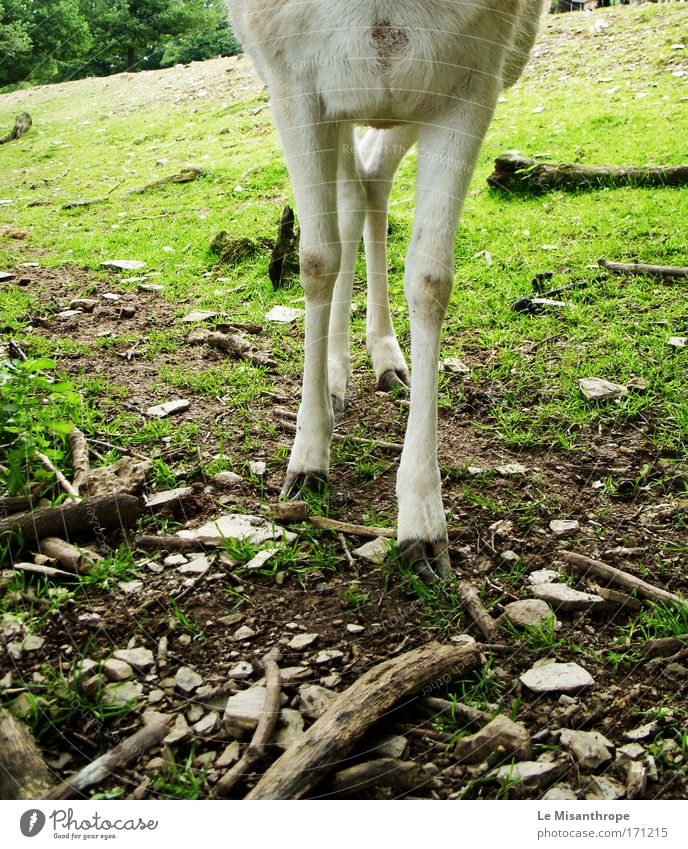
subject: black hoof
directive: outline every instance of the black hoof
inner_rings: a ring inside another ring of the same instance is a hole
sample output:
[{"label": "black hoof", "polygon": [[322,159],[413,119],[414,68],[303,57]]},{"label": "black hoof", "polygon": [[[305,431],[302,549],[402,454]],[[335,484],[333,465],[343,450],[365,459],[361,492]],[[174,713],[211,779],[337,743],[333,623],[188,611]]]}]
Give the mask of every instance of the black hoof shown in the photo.
[{"label": "black hoof", "polygon": [[450,576],[451,571],[447,540],[432,543],[418,539],[405,541],[398,544],[402,562],[413,570],[423,582],[429,585],[435,583],[438,579],[445,580]]},{"label": "black hoof", "polygon": [[393,390],[404,390],[408,388],[409,384],[408,377],[403,372],[391,370],[388,370],[381,375],[378,381],[378,390],[386,392],[390,392]]},{"label": "black hoof", "polygon": [[295,501],[300,500],[304,493],[310,493],[321,494],[325,491],[328,481],[328,477],[325,472],[317,471],[309,471],[300,473],[288,473],[280,494],[281,500],[290,500]]}]

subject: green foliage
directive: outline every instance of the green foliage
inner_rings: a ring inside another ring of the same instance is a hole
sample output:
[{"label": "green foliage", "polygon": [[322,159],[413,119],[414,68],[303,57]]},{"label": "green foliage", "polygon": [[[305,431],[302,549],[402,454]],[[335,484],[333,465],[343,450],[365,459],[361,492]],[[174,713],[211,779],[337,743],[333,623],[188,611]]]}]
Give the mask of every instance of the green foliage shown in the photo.
[{"label": "green foliage", "polygon": [[59,466],[64,453],[64,438],[72,429],[70,410],[77,406],[80,400],[70,383],[54,381],[46,372],[55,368],[55,363],[47,359],[29,359],[25,361],[9,360],[0,363],[0,449],[7,471],[3,473],[7,490],[12,494],[23,492],[26,482],[40,482],[50,479],[50,473],[45,471],[36,455],[41,452]]}]

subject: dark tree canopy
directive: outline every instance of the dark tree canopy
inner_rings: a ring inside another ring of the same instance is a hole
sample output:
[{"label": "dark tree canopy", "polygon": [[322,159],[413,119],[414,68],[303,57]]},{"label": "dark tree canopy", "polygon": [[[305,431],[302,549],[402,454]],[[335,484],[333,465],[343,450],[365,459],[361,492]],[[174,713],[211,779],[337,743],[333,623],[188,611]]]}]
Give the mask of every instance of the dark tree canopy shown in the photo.
[{"label": "dark tree canopy", "polygon": [[165,67],[176,63],[205,59],[220,55],[233,55],[241,50],[229,26],[223,0],[0,0],[0,86],[57,81],[91,75],[105,75],[122,71]]}]

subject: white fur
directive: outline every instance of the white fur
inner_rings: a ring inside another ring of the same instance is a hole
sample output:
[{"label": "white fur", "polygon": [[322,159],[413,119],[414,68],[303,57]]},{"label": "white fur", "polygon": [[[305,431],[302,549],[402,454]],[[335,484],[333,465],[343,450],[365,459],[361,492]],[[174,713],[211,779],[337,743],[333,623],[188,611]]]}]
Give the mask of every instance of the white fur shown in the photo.
[{"label": "white fur", "polygon": [[[394,333],[388,304],[386,243],[389,197],[397,165],[416,140],[419,144],[416,211],[405,271],[405,289],[411,321],[411,395],[409,421],[397,480],[399,545],[418,541],[443,572],[448,564],[446,527],[437,462],[437,377],[440,331],[454,276],[454,238],[464,199],[500,90],[518,78],[530,52],[544,4],[539,0],[228,0],[233,27],[268,85],[294,191],[301,230],[301,274],[306,296],[305,367],[297,433],[287,473],[287,488],[311,472],[328,473],[333,418],[331,395],[337,409],[343,404],[350,373],[349,318],[354,271],[360,240],[364,238],[368,275],[367,346],[378,380],[391,373],[408,381],[408,370]],[[354,137],[357,123],[373,127],[360,143]]]}]

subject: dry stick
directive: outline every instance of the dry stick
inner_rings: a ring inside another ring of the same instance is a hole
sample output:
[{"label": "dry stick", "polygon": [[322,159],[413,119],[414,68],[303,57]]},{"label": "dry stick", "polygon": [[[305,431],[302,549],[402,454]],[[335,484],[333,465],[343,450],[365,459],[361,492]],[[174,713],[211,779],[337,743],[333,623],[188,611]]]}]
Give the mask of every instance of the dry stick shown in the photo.
[{"label": "dry stick", "polygon": [[272,735],[280,710],[280,670],[274,659],[264,659],[263,664],[266,677],[266,694],[264,706],[259,722],[252,739],[241,758],[223,777],[216,786],[216,795],[222,797],[228,795],[238,783],[250,773],[263,756],[267,745]]},{"label": "dry stick", "polygon": [[91,564],[85,562],[81,551],[71,544],[57,537],[46,537],[40,541],[40,553],[50,558],[57,561],[60,567],[69,572],[76,574],[89,574]]},{"label": "dry stick", "polygon": [[167,734],[172,723],[173,717],[152,711],[144,715],[144,726],[140,730],[63,782],[42,797],[44,799],[73,799],[86,789],[100,783],[111,776],[119,776],[122,770],[135,760],[144,752],[161,743]]},{"label": "dry stick", "polygon": [[156,535],[141,535],[135,538],[135,547],[146,550],[160,550],[177,552],[202,551],[205,549],[206,545],[194,539],[187,539],[170,535],[154,536]]},{"label": "dry stick", "polygon": [[657,167],[636,167],[607,165],[593,166],[545,162],[516,154],[505,154],[495,158],[495,170],[487,179],[488,185],[496,189],[529,191],[537,193],[560,189],[589,189],[607,187],[636,186],[649,186],[658,187],[688,185],[688,165]]},{"label": "dry stick", "polygon": [[79,494],[87,482],[90,471],[90,467],[88,447],[85,435],[78,428],[74,428],[68,435],[68,440],[72,454],[72,464],[74,473],[73,482],[73,486]]},{"label": "dry stick", "polygon": [[39,749],[29,728],[22,722],[0,706],[0,799],[37,799],[47,792],[54,783],[51,773],[44,762]]},{"label": "dry stick", "polygon": [[331,519],[321,517],[311,516],[307,520],[315,526],[321,529],[333,531],[337,533],[345,534],[373,539],[380,537],[391,539],[395,538],[395,532],[392,528],[387,528],[346,523]]},{"label": "dry stick", "polygon": [[688,634],[682,634],[674,637],[662,638],[648,640],[639,646],[640,650],[649,657],[667,657],[680,650],[684,647],[688,645]]},{"label": "dry stick", "polygon": [[328,710],[274,763],[246,799],[300,799],[338,765],[371,726],[376,722],[395,704],[414,695],[428,685],[436,685],[471,671],[481,663],[480,647],[467,645],[444,645],[434,642],[372,667],[346,690],[338,696]]},{"label": "dry stick", "polygon": [[68,496],[76,501],[80,500],[79,492],[66,478],[62,472],[56,468],[47,456],[40,452],[36,452],[36,456],[43,466],[47,470],[54,475],[60,487]]},{"label": "dry stick", "polygon": [[492,718],[492,714],[472,707],[459,702],[452,702],[448,700],[434,697],[428,697],[422,701],[422,704],[440,715],[449,714],[454,717],[458,717],[472,723],[488,723]]},{"label": "dry stick", "polygon": [[683,278],[688,277],[688,267],[680,267],[642,264],[635,263],[629,264],[615,262],[611,262],[603,258],[598,259],[599,266],[617,274],[626,274],[656,276],[662,278]]},{"label": "dry stick", "polygon": [[34,511],[17,514],[0,519],[0,540],[7,534],[20,534],[24,542],[35,543],[45,537],[58,536],[70,538],[77,534],[87,532],[92,536],[100,531],[132,527],[143,513],[139,500],[134,496],[123,493],[111,493],[106,495],[69,502],[53,507],[40,508]]},{"label": "dry stick", "polygon": [[606,579],[611,583],[615,583],[621,586],[636,590],[638,594],[651,600],[681,607],[686,607],[688,603],[684,598],[650,584],[643,580],[606,564],[583,555],[568,551],[562,549],[559,553],[567,565],[571,566],[574,572],[585,575],[591,573]]},{"label": "dry stick", "polygon": [[498,627],[481,601],[477,590],[469,584],[461,582],[458,587],[459,596],[464,607],[486,640],[491,641],[496,639],[498,635]]},{"label": "dry stick", "polygon": [[[341,434],[334,432],[332,439],[336,442],[351,442],[355,444],[364,446],[371,449],[380,449],[396,454],[400,454],[403,450],[403,445],[399,443],[395,443],[381,440],[369,439],[349,435]],[[280,420],[278,423],[281,428],[290,433],[297,433],[297,427],[292,421]]]},{"label": "dry stick", "polygon": [[348,564],[351,568],[355,568],[355,562],[353,557],[349,549],[345,536],[341,532],[338,535],[338,540]]},{"label": "dry stick", "polygon": [[41,577],[53,579],[67,579],[74,580],[75,576],[75,572],[69,572],[58,568],[30,563],[19,562],[13,564],[13,568],[17,571],[25,572],[37,575]]}]

